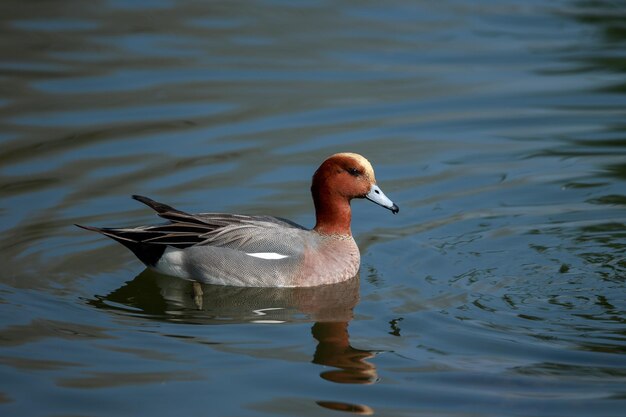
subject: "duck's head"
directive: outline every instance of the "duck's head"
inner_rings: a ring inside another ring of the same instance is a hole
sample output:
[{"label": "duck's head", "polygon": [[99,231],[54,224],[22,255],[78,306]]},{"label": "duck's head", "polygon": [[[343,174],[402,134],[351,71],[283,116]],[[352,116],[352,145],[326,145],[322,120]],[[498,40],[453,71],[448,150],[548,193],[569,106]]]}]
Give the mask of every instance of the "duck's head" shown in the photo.
[{"label": "duck's head", "polygon": [[337,153],[327,158],[320,166],[314,174],[311,190],[315,204],[317,216],[316,230],[320,228],[320,223],[329,223],[331,219],[335,222],[347,218],[348,224],[350,220],[350,212],[349,201],[354,198],[365,198],[390,210],[395,214],[399,212],[399,208],[387,197],[377,185],[373,168],[370,162],[363,156],[355,153]]}]

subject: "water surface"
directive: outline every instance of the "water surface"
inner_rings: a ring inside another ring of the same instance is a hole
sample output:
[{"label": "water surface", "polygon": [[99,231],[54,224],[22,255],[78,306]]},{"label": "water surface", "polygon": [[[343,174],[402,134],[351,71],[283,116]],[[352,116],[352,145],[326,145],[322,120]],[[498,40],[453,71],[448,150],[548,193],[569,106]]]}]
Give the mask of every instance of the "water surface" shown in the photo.
[{"label": "water surface", "polygon": [[[626,404],[626,226],[626,9],[621,1],[552,1],[328,2],[56,1],[4,1],[0,5],[0,221],[3,268],[0,278],[0,413],[13,416],[198,415],[235,416],[332,416],[350,413],[389,416],[618,416]],[[374,165],[381,188],[402,208],[398,217],[366,201],[353,202],[353,232],[362,252],[361,274],[345,284],[313,289],[243,289],[205,286],[203,298],[192,298],[190,283],[145,271],[132,254],[109,240],[73,227],[74,223],[107,226],[158,222],[151,212],[128,197],[141,193],[188,211],[216,211],[277,215],[310,227],[314,221],[309,190],[311,174],[328,154],[346,150],[365,154]]]}]

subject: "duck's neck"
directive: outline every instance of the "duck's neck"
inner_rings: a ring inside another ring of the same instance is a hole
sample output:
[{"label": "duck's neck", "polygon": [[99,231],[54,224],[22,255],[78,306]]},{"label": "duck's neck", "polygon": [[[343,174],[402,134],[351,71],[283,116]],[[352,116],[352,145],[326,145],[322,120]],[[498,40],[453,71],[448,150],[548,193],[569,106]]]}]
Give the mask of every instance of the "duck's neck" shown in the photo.
[{"label": "duck's neck", "polygon": [[316,214],[316,223],[314,230],[321,234],[330,235],[342,235],[351,236],[351,231],[350,227],[351,221],[351,211],[350,202],[343,196],[336,194],[314,192],[319,190],[313,189],[313,197]]}]

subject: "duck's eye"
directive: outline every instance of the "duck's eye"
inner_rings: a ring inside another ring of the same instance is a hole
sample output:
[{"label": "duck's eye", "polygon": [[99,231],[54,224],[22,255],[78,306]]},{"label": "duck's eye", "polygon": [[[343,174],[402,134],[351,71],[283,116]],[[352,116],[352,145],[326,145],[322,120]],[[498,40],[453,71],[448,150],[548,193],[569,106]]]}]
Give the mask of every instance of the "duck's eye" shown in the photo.
[{"label": "duck's eye", "polygon": [[360,171],[356,168],[348,168],[347,170],[349,174],[350,174],[354,176],[358,176],[360,175]]}]

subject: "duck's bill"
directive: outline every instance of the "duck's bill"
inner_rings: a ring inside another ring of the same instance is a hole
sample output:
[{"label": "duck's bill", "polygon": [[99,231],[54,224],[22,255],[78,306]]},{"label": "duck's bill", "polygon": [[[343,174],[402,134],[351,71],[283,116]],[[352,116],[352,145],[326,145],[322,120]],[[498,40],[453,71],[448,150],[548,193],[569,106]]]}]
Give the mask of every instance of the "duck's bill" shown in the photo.
[{"label": "duck's bill", "polygon": [[388,198],[377,185],[374,184],[368,193],[365,197],[369,200],[375,203],[392,211],[393,214],[397,214],[399,211],[399,207]]}]

